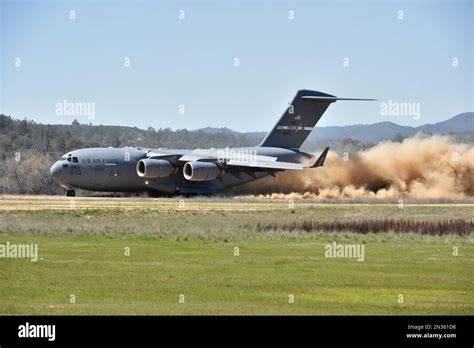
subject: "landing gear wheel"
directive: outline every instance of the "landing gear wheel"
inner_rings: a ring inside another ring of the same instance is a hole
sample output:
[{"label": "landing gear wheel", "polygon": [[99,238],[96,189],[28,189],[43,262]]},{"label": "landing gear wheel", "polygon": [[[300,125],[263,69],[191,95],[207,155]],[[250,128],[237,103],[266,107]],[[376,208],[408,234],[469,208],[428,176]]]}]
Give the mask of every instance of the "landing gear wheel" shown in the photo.
[{"label": "landing gear wheel", "polygon": [[67,190],[66,192],[66,196],[70,197],[74,197],[75,195],[75,191],[73,190]]}]

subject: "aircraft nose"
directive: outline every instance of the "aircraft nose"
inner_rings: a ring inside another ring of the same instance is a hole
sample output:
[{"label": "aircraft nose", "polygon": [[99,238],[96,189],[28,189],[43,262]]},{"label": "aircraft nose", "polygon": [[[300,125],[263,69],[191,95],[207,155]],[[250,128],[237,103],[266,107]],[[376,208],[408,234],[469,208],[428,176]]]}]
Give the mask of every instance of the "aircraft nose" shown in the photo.
[{"label": "aircraft nose", "polygon": [[62,166],[59,162],[55,162],[51,167],[50,172],[51,176],[55,179],[59,179],[61,172]]}]

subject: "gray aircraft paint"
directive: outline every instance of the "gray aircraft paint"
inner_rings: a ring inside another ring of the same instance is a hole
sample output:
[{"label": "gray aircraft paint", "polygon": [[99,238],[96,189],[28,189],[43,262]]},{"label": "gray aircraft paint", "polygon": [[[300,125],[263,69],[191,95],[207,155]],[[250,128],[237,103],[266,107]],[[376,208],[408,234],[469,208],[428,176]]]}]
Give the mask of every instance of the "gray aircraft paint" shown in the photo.
[{"label": "gray aircraft paint", "polygon": [[[154,149],[129,146],[121,148],[90,148],[74,150],[67,153],[51,167],[51,175],[63,186],[71,190],[80,189],[95,191],[118,192],[151,191],[168,194],[212,194],[222,190],[256,180],[286,169],[302,169],[303,165],[296,165],[307,161],[313,156],[298,150],[329,105],[337,100],[342,99],[320,92],[305,90],[300,90],[276,125],[259,146],[251,147],[216,149]],[[222,174],[216,179],[205,181],[190,181],[183,176],[183,168],[187,161],[200,162],[211,162],[217,165]],[[154,179],[141,177],[137,174],[137,161],[149,158],[167,160],[173,164],[174,170],[168,177]],[[255,163],[244,163],[233,158],[221,158],[223,153],[244,156],[250,153],[255,159]],[[327,153],[326,149],[323,154],[313,166],[322,166]],[[306,163],[304,167],[312,167]]]}]

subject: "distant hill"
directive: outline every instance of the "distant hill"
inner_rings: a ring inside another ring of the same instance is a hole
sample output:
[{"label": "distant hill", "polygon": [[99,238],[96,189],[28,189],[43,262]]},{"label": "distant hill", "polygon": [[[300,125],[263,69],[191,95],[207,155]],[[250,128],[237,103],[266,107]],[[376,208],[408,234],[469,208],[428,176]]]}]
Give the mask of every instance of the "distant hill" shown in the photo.
[{"label": "distant hill", "polygon": [[[474,132],[474,112],[466,112],[455,116],[447,120],[433,124],[427,124],[417,127],[404,126],[398,125],[392,122],[382,122],[364,125],[317,127],[310,135],[309,140],[317,140],[330,139],[332,140],[350,138],[358,141],[375,143],[384,140],[393,139],[397,137],[407,137],[412,136],[419,132],[435,134],[443,134],[469,132]],[[208,127],[197,130],[198,131],[207,132],[212,134],[223,133],[237,135],[238,132],[225,128],[212,128]],[[239,134],[244,134],[250,138],[255,138],[262,139],[267,133],[265,132],[248,132]]]},{"label": "distant hill", "polygon": [[310,135],[309,139],[313,140],[318,139],[337,139],[350,138],[361,141],[368,142],[377,142],[381,140],[392,139],[400,133],[404,138],[417,133],[414,128],[407,126],[401,126],[391,122],[381,122],[376,124],[366,125],[338,126],[326,127],[317,127]]},{"label": "distant hill", "polygon": [[331,139],[350,138],[361,141],[368,142],[378,142],[382,140],[392,139],[397,136],[407,137],[412,136],[419,132],[435,134],[439,134],[460,133],[466,131],[474,132],[474,112],[467,112],[455,116],[445,121],[433,124],[428,124],[417,127],[403,126],[398,125],[392,122],[381,122],[368,125],[360,125],[336,127],[317,127],[311,134],[310,139]]},{"label": "distant hill", "polygon": [[211,127],[205,127],[207,128],[203,128],[196,130],[191,131],[193,132],[197,132],[199,131],[211,134],[219,134],[217,133],[224,134],[237,134],[240,132],[234,131],[226,127],[215,128]]},{"label": "distant hill", "polygon": [[[85,125],[75,121],[70,125],[47,125],[39,124],[29,120],[19,120],[0,114],[0,160],[6,158],[17,151],[47,154],[57,156],[69,150],[85,147],[118,147],[126,145],[132,145],[155,148],[159,147],[178,148],[195,148],[256,146],[264,137],[267,132],[252,132],[242,133],[226,128],[213,128],[209,127],[196,130],[172,130],[168,128],[156,130],[152,128],[145,130],[135,127],[100,125]],[[341,149],[358,150],[367,148],[382,140],[391,140],[400,141],[419,132],[435,134],[457,134],[457,141],[468,143],[474,142],[474,112],[469,112],[455,116],[448,120],[433,124],[428,124],[417,127],[401,126],[391,122],[382,122],[369,125],[357,125],[334,127],[316,127],[304,145],[305,150],[314,150],[329,146],[334,150]]]},{"label": "distant hill", "polygon": [[216,127],[204,127],[206,128],[201,128],[196,130],[192,130],[189,132],[201,132],[211,134],[230,134],[236,136],[240,135],[244,135],[248,137],[253,139],[257,138],[260,139],[264,137],[264,136],[268,133],[263,131],[251,132],[240,132],[232,130],[226,127],[214,128]]},{"label": "distant hill", "polygon": [[459,114],[448,120],[444,121],[434,124],[428,124],[415,128],[419,131],[428,132],[433,134],[446,133],[456,133],[466,131],[474,131],[474,113],[472,112],[465,113]]}]

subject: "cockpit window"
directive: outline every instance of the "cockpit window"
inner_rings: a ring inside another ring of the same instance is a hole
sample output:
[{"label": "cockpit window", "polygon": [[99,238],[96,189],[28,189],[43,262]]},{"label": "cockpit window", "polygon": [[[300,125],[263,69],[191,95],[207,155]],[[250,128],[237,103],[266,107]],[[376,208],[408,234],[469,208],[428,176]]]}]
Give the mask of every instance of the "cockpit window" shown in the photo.
[{"label": "cockpit window", "polygon": [[66,154],[68,155],[63,155],[60,159],[60,161],[66,161],[76,163],[80,162],[78,161],[78,157],[73,157],[72,154]]}]

